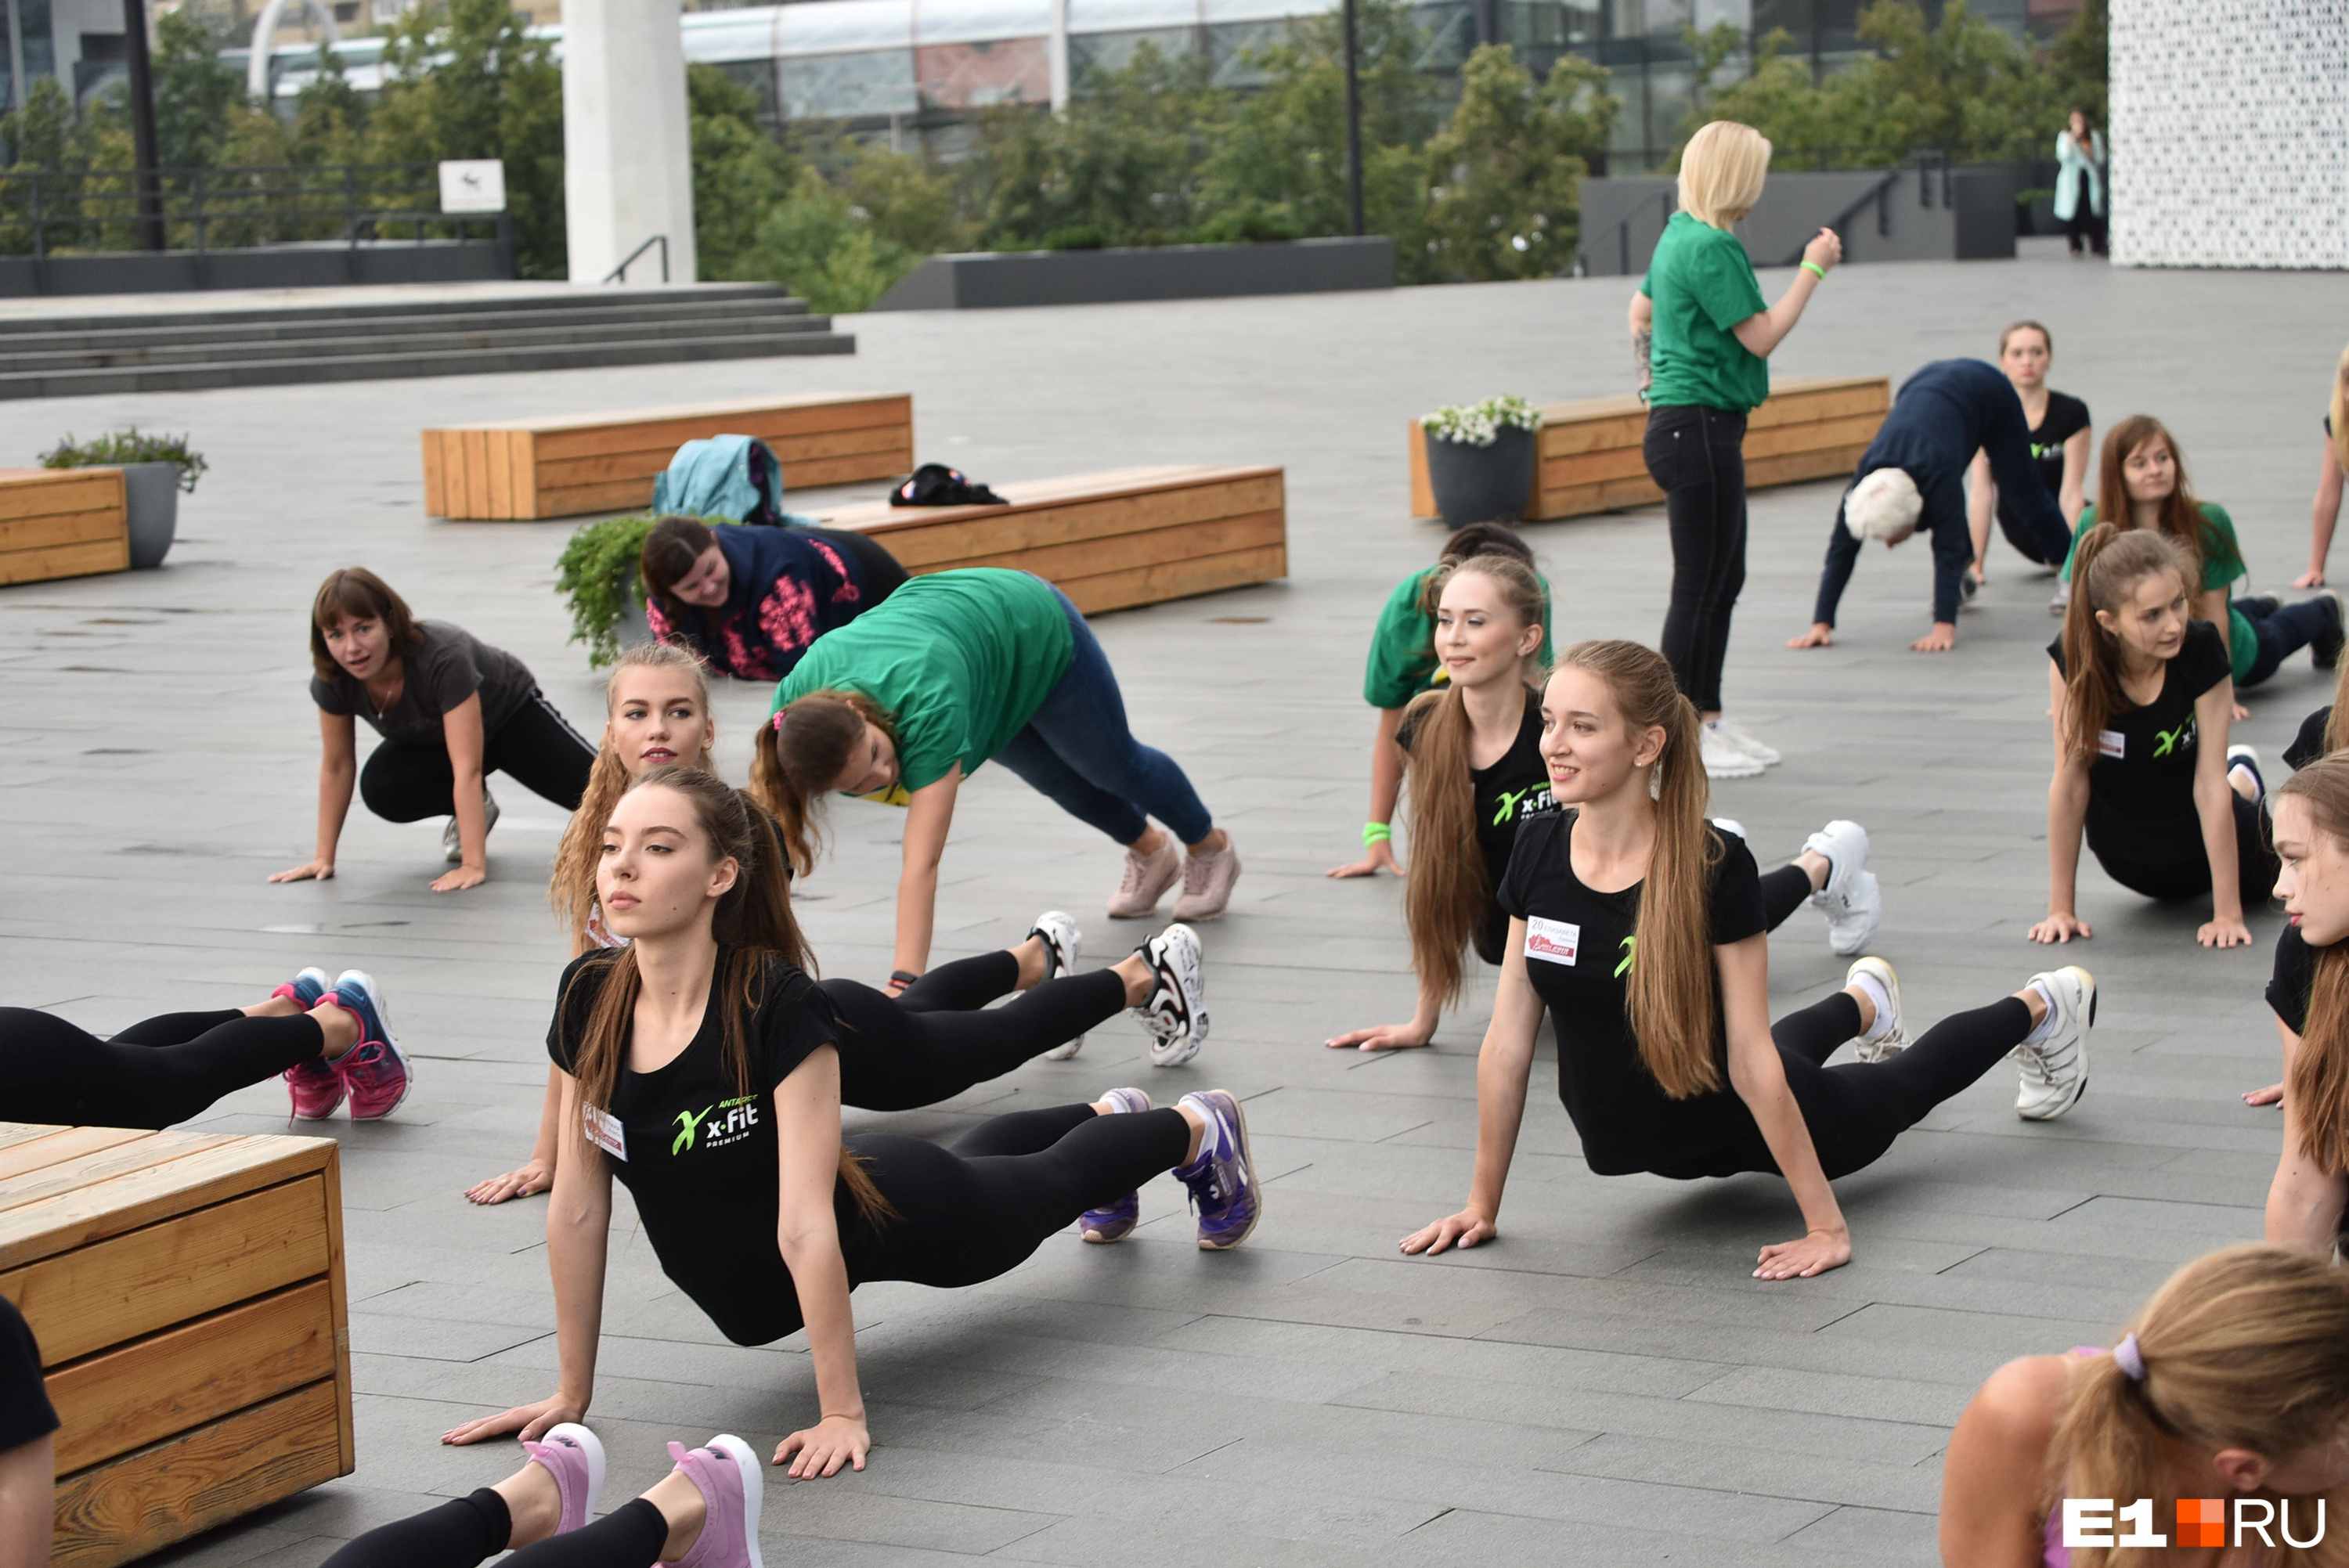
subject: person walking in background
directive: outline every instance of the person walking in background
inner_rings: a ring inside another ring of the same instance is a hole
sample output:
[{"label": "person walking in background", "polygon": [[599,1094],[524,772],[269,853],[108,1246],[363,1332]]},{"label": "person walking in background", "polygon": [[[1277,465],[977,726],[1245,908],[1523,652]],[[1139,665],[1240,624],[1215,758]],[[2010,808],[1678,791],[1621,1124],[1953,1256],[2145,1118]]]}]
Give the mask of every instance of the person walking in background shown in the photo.
[{"label": "person walking in background", "polygon": [[1682,691],[1700,710],[1702,762],[1711,778],[1753,777],[1780,759],[1777,752],[1724,718],[1722,682],[1733,614],[1744,580],[1747,520],[1743,443],[1748,414],[1768,397],[1767,357],[1795,326],[1814,290],[1843,255],[1839,237],[1824,228],[1807,244],[1798,269],[1775,307],[1765,306],[1751,260],[1731,229],[1760,198],[1771,153],[1771,143],[1750,126],[1724,119],[1701,127],[1682,151],[1678,201],[1629,311],[1631,333],[1648,365],[1650,415],[1642,452],[1650,477],[1664,491],[1674,565],[1672,588],[1660,645]]},{"label": "person walking in background", "polygon": [[[2085,402],[2049,388],[2045,378],[2052,361],[2052,336],[2045,326],[2027,319],[2010,325],[2000,338],[1999,366],[2014,387],[2026,418],[2030,458],[2066,522],[2078,518],[2084,504],[2084,484],[2093,459],[2093,427]],[[2013,500],[2000,495],[1985,451],[1976,452],[1968,477],[1968,510],[1976,583],[1986,583],[1986,555],[1993,514],[2004,536],[2025,556],[2043,565]],[[2059,614],[2068,597],[2060,590],[2052,607]]]},{"label": "person walking in background", "polygon": [[2096,255],[2106,255],[2106,199],[2104,180],[2106,144],[2100,133],[2094,129],[2085,109],[2075,108],[2056,139],[2055,156],[2059,166],[2054,208],[2055,218],[2064,222],[2071,254],[2076,259],[2082,255],[2084,236]]},{"label": "person walking in background", "polygon": [[2323,425],[2325,439],[2322,451],[2319,480],[2312,509],[2312,543],[2310,566],[2292,585],[2297,589],[2325,586],[2325,563],[2339,515],[2344,489],[2344,473],[2349,470],[2349,350],[2345,350],[2336,366],[2327,415]]}]

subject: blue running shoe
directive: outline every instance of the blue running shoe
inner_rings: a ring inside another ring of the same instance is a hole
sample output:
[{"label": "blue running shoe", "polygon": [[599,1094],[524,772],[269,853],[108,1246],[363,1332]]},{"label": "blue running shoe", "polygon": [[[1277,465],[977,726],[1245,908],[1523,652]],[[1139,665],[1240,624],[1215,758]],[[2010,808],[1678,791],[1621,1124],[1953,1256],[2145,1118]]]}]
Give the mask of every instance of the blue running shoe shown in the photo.
[{"label": "blue running shoe", "polygon": [[312,1010],[318,1005],[325,993],[332,987],[332,983],[324,970],[315,966],[302,969],[291,983],[280,985],[272,994],[274,997],[284,997],[294,1001],[305,1011]]},{"label": "blue running shoe", "polygon": [[1179,1103],[1201,1114],[1206,1125],[1196,1160],[1173,1172],[1188,1188],[1198,1216],[1198,1245],[1205,1250],[1225,1250],[1237,1245],[1250,1233],[1261,1215],[1260,1193],[1250,1152],[1243,1111],[1236,1098],[1221,1089],[1186,1093]]},{"label": "blue running shoe", "polygon": [[390,1031],[383,1011],[380,989],[370,975],[353,968],[337,976],[331,996],[360,1021],[361,1043],[334,1064],[348,1091],[353,1120],[376,1119],[388,1116],[401,1103],[412,1084],[412,1072]]},{"label": "blue running shoe", "polygon": [[[1109,1206],[1087,1211],[1080,1219],[1079,1227],[1084,1242],[1097,1243],[1112,1243],[1122,1241],[1137,1227],[1139,1217],[1139,1191],[1131,1191]],[[1106,1091],[1102,1099],[1114,1107],[1114,1113],[1137,1113],[1154,1109],[1148,1094],[1137,1088],[1121,1088]]]}]

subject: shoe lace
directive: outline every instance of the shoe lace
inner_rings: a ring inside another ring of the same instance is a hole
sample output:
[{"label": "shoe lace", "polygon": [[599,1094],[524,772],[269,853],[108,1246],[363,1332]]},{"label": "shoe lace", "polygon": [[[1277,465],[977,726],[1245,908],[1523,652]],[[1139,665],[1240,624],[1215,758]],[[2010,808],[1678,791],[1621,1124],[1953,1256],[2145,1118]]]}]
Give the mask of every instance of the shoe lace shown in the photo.
[{"label": "shoe lace", "polygon": [[1152,861],[1152,857],[1144,857],[1133,851],[1128,850],[1120,888],[1122,893],[1136,891],[1142,885]]}]

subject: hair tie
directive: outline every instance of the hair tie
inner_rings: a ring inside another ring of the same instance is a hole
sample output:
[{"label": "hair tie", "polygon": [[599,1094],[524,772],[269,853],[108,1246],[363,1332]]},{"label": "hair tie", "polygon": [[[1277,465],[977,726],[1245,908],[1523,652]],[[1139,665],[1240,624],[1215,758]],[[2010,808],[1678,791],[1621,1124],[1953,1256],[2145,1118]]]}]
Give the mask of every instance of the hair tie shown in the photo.
[{"label": "hair tie", "polygon": [[2110,1352],[2115,1364],[2134,1382],[2142,1384],[2146,1376],[2146,1367],[2137,1335],[2131,1331]]},{"label": "hair tie", "polygon": [[771,715],[770,722],[771,728],[780,731],[783,722],[785,709],[780,708]]}]

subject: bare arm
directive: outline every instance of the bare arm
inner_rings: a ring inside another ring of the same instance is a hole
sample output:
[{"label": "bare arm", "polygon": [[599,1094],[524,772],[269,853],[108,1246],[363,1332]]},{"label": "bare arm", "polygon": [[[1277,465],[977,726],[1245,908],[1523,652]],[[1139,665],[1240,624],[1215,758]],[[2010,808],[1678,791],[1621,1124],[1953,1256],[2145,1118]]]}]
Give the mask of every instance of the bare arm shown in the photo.
[{"label": "bare arm", "polygon": [[2043,1529],[2047,1500],[2045,1469],[2070,1377],[2066,1357],[2042,1355],[2008,1363],[1985,1382],[1961,1415],[1946,1449],[1939,1537],[1944,1568],[2039,1568],[2044,1554]]},{"label": "bare arm", "polygon": [[2323,443],[2319,479],[2312,508],[2312,547],[2309,569],[2292,586],[2304,588],[2324,586],[2324,568],[2337,521],[2344,491],[2344,474],[2331,439]]},{"label": "bare arm", "polygon": [[2064,446],[2063,476],[2059,483],[2058,503],[2067,527],[2075,525],[2085,506],[2085,480],[2092,458],[2094,428],[2088,427],[2075,432],[2066,439]]},{"label": "bare arm", "polygon": [[1492,1017],[1480,1051],[1478,1065],[1478,1132],[1471,1194],[1465,1210],[1423,1228],[1399,1243],[1405,1254],[1437,1253],[1453,1245],[1471,1247],[1495,1235],[1498,1212],[1521,1125],[1543,1004],[1532,985],[1524,954],[1526,922],[1513,918]]},{"label": "bare arm", "polygon": [[612,1201],[609,1157],[587,1158],[580,1093],[575,1078],[557,1069],[562,1090],[557,1129],[560,1152],[546,1220],[547,1258],[554,1296],[558,1353],[557,1393],[551,1398],[470,1422],[444,1434],[443,1442],[466,1444],[512,1432],[533,1441],[556,1423],[582,1420],[592,1400],[604,1300]]},{"label": "bare arm", "polygon": [[2280,1159],[2266,1202],[2264,1239],[2271,1244],[2305,1251],[2329,1260],[2336,1245],[2345,1209],[2349,1211],[2349,1173],[2327,1173],[2309,1160],[2303,1150],[2304,1127],[2290,1087],[2293,1059],[2302,1044],[2301,1037],[2278,1018],[2284,1063],[2282,1100],[2284,1129]]},{"label": "bare arm", "polygon": [[840,1074],[836,1050],[824,1045],[793,1070],[775,1090],[780,1185],[777,1242],[803,1315],[821,1411],[818,1424],[785,1437],[775,1452],[776,1464],[792,1461],[788,1472],[794,1480],[833,1475],[845,1464],[864,1470],[870,1439],[856,1367],[854,1316],[834,1207],[841,1147]]},{"label": "bare arm", "polygon": [[452,808],[458,828],[461,859],[459,866],[432,882],[435,892],[462,891],[486,881],[486,837],[488,830],[483,784],[484,725],[478,690],[443,715],[443,738],[453,770]]},{"label": "bare arm", "polygon": [[1820,1163],[1808,1127],[1785,1079],[1783,1061],[1769,1030],[1766,934],[1760,934],[1715,949],[1727,1033],[1731,1086],[1748,1108],[1803,1213],[1807,1233],[1799,1241],[1763,1248],[1754,1277],[1776,1279],[1811,1276],[1847,1264],[1851,1254],[1848,1229]]},{"label": "bare arm", "polygon": [[925,972],[933,938],[938,872],[962,775],[958,762],[947,775],[911,793],[902,841],[902,867],[898,891],[894,969],[918,975]]},{"label": "bare arm", "polygon": [[1651,298],[1641,290],[1634,290],[1629,311],[1629,324],[1637,376],[1637,392],[1644,399],[1651,384],[1653,303]]},{"label": "bare arm", "polygon": [[[1377,733],[1373,744],[1369,821],[1392,824],[1407,759],[1396,740],[1402,709],[1378,709]],[[1403,868],[1394,860],[1391,840],[1367,844],[1362,860],[1334,868],[1328,875],[1338,879],[1371,875],[1381,868],[1401,875]]]},{"label": "bare arm", "polygon": [[2226,779],[2226,751],[2234,704],[2231,681],[2222,681],[2196,700],[2198,736],[2193,792],[2211,874],[2213,917],[2198,931],[2198,939],[2203,946],[2227,947],[2250,944],[2252,939],[2243,918],[2234,821],[2235,793]]},{"label": "bare arm", "polygon": [[2091,938],[2091,927],[2077,918],[2075,911],[2077,868],[2089,791],[2089,763],[2073,755],[2066,737],[2064,714],[2066,696],[2064,679],[2051,659],[2048,667],[2054,729],[2054,761],[2048,802],[2049,894],[2047,918],[2030,928],[2030,940],[2042,943],[2067,942],[2073,937]]},{"label": "bare arm", "polygon": [[0,1453],[0,1563],[14,1568],[27,1568],[50,1563],[55,1511],[54,1490],[55,1464],[54,1434],[46,1434]]},{"label": "bare arm", "polygon": [[322,743],[322,754],[314,860],[307,864],[271,875],[272,882],[329,879],[334,875],[338,841],[354,790],[357,777],[355,720],[350,715],[334,715],[320,709],[319,716]]},{"label": "bare arm", "polygon": [[1977,449],[1969,468],[1967,493],[1968,525],[1972,547],[1974,566],[1979,570],[1983,566],[1997,500],[1996,487],[1985,454]]},{"label": "bare arm", "polygon": [[[1821,277],[1807,267],[1799,267],[1775,306],[1739,322],[1732,330],[1747,351],[1765,359],[1796,325]],[[1804,259],[1823,271],[1831,268],[1842,259],[1842,242],[1833,231],[1822,228],[1806,248]]]}]

